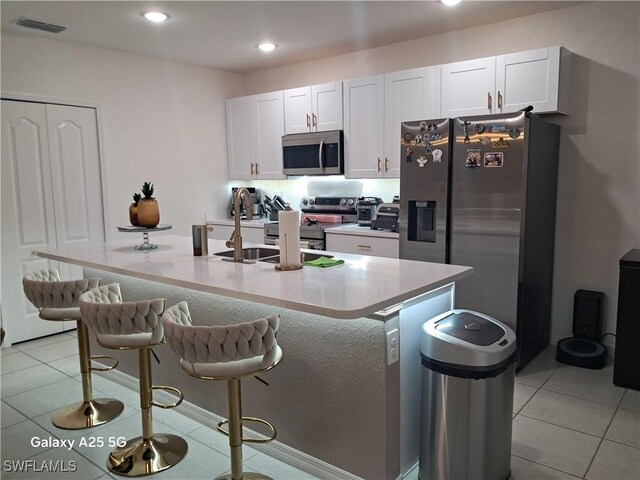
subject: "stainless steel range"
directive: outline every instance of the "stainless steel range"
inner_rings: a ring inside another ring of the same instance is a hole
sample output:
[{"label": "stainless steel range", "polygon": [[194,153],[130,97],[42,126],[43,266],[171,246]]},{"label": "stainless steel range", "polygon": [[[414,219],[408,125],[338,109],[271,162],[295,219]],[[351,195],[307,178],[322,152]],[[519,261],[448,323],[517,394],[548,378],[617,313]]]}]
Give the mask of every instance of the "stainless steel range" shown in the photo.
[{"label": "stainless steel range", "polygon": [[[300,203],[301,216],[300,239],[302,248],[325,250],[325,229],[346,223],[357,223],[356,197],[304,197]],[[264,242],[268,245],[278,245],[279,235],[279,229],[278,222],[264,224]]]}]

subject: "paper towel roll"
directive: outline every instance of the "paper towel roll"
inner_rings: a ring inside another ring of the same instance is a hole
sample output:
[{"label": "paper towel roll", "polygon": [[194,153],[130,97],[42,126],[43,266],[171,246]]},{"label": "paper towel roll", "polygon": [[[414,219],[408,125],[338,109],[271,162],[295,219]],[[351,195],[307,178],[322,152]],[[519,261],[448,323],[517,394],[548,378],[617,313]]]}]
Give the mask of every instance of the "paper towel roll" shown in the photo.
[{"label": "paper towel roll", "polygon": [[280,255],[280,266],[287,267],[300,265],[300,211],[278,211],[279,233]]}]

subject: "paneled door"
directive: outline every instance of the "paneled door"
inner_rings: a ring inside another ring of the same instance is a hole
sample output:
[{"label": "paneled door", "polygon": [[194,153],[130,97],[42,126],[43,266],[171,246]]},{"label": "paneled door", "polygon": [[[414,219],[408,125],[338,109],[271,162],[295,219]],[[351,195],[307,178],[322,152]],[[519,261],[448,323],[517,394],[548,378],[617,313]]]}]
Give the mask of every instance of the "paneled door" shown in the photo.
[{"label": "paneled door", "polygon": [[498,113],[495,95],[496,71],[496,56],[479,59],[442,65],[441,86],[442,90],[441,109],[442,116],[454,118],[460,116],[484,115],[492,113]]},{"label": "paneled door", "polygon": [[27,273],[38,269],[52,267],[58,268],[63,279],[82,278],[82,268],[48,261],[31,255],[34,250],[105,240],[96,115],[94,109],[88,108],[2,100],[2,235],[1,257],[2,273],[1,292],[4,328],[7,332],[6,345],[76,327],[74,322],[57,323],[40,320],[36,311],[26,299],[22,291],[21,279]]}]

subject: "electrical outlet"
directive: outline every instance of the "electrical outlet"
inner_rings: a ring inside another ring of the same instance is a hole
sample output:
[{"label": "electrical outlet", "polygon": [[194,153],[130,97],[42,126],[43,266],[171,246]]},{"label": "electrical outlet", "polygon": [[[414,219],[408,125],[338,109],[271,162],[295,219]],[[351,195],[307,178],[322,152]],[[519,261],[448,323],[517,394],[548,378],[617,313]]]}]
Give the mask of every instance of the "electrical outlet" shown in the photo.
[{"label": "electrical outlet", "polygon": [[387,365],[391,365],[399,360],[399,330],[396,328],[386,333],[387,347]]}]

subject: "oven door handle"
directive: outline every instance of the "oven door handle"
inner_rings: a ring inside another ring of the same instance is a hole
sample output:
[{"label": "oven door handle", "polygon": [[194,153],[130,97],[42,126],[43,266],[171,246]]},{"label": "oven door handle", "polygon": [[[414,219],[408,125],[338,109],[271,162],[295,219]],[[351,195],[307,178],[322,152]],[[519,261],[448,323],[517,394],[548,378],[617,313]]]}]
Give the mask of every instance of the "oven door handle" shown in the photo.
[{"label": "oven door handle", "polygon": [[320,169],[324,169],[323,164],[322,155],[324,143],[324,139],[320,141],[319,150],[319,165]]}]

